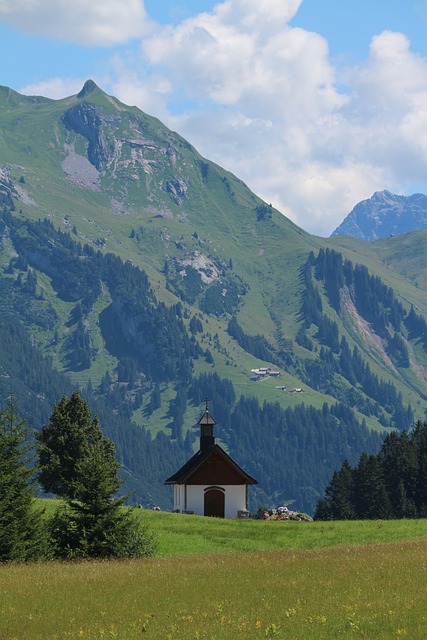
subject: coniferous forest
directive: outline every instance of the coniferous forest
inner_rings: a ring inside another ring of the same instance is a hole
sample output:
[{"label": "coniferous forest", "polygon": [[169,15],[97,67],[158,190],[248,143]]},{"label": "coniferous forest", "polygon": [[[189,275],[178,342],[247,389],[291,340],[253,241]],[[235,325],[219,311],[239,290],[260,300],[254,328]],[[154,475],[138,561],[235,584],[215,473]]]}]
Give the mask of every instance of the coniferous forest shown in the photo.
[{"label": "coniferous forest", "polygon": [[325,497],[319,500],[314,517],[319,520],[376,519],[427,518],[427,423],[418,422],[411,431],[395,432],[389,433],[385,438],[377,455],[363,452],[357,463],[353,466],[345,459],[338,471],[335,471],[326,489]]}]

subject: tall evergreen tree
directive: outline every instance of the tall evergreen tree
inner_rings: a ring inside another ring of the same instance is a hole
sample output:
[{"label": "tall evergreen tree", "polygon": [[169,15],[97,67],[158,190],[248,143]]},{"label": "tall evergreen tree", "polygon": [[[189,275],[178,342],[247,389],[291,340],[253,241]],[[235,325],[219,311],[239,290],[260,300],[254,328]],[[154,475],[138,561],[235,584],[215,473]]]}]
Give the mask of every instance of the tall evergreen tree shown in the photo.
[{"label": "tall evergreen tree", "polygon": [[58,511],[52,522],[52,535],[56,548],[56,555],[65,559],[82,558],[140,557],[153,555],[155,549],[154,538],[141,523],[136,519],[132,510],[122,507],[126,497],[114,498],[113,494],[123,485],[118,475],[119,465],[115,459],[113,450],[108,451],[99,440],[89,445],[85,456],[76,464],[76,479],[74,483],[74,492],[76,499],[68,499],[66,508]]},{"label": "tall evergreen tree", "polygon": [[340,470],[334,473],[330,484],[326,491],[326,495],[329,500],[332,519],[342,519],[344,520],[356,518],[355,509],[352,502],[353,484],[353,471],[348,460],[344,460]]},{"label": "tall evergreen tree", "polygon": [[119,476],[119,468],[113,443],[102,434],[97,418],[92,419],[89,407],[76,391],[69,399],[65,397],[54,407],[49,424],[44,426],[39,438],[39,448],[41,468],[40,478],[45,490],[53,491],[66,500],[66,507],[58,511],[52,521],[51,531],[56,547],[55,554],[66,559],[79,557],[90,558],[147,556],[154,553],[154,543],[152,537],[133,515],[131,511],[123,507],[126,496],[118,498],[114,495],[123,483]]},{"label": "tall evergreen tree", "polygon": [[384,519],[391,518],[393,514],[391,504],[386,490],[383,471],[381,465],[377,456],[362,453],[354,477],[355,494],[354,501],[356,513],[358,519]]},{"label": "tall evergreen tree", "polygon": [[77,468],[80,461],[85,457],[88,445],[99,442],[110,455],[114,456],[114,446],[110,440],[103,435],[99,425],[98,418],[93,419],[89,408],[78,392],[74,392],[69,399],[65,396],[54,406],[48,424],[43,426],[41,432],[36,434],[38,452],[40,463],[39,481],[46,492],[53,493],[66,498],[74,498],[76,490]]},{"label": "tall evergreen tree", "polygon": [[399,518],[410,517],[414,517],[416,510],[414,500],[416,495],[418,468],[418,462],[416,450],[413,439],[409,433],[404,431],[400,434],[393,432],[387,435],[384,441],[379,455],[384,474],[388,494],[392,504],[395,517]]},{"label": "tall evergreen tree", "polygon": [[31,464],[31,444],[29,440],[29,431],[24,420],[18,419],[12,394],[5,409],[0,412],[0,561],[21,561],[41,558],[47,554],[47,540],[41,511],[36,509],[34,503],[34,487],[32,480],[34,473],[34,468]]},{"label": "tall evergreen tree", "polygon": [[[386,436],[378,455],[369,455],[365,452],[361,456],[358,464],[352,472],[353,484],[351,500],[357,519],[413,518],[427,516],[427,423],[418,422],[410,432],[391,433]],[[323,498],[318,501],[315,518],[320,520],[341,519],[345,517],[343,509],[335,508],[342,498],[343,493],[340,472],[335,472]]]},{"label": "tall evergreen tree", "polygon": [[417,466],[417,482],[415,499],[418,513],[420,517],[427,517],[427,423],[422,424],[419,420],[414,427],[413,435],[413,439],[417,452],[418,463]]}]

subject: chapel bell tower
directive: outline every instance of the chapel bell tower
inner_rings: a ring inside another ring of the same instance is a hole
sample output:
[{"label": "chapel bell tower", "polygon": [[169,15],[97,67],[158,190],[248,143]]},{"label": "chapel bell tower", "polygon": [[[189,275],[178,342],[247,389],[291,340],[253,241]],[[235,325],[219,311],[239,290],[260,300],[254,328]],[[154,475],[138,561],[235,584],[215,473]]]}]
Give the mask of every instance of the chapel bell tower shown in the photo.
[{"label": "chapel bell tower", "polygon": [[206,404],[205,411],[204,413],[198,422],[200,426],[200,452],[215,444],[214,431],[214,426],[216,423],[214,419],[210,413],[208,409],[208,401],[207,398],[205,402]]}]

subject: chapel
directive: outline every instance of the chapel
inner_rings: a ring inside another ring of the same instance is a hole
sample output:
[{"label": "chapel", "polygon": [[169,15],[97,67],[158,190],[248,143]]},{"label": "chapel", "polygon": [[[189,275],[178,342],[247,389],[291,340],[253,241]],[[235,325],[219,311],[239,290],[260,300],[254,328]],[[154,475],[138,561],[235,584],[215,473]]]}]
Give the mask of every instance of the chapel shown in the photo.
[{"label": "chapel", "polygon": [[215,421],[208,409],[208,404],[206,400],[206,408],[198,423],[200,427],[200,449],[178,471],[166,480],[164,484],[171,484],[174,488],[174,512],[183,513],[193,513],[197,515],[230,518],[246,517],[248,513],[248,489],[249,485],[257,484],[257,480],[252,477],[239,466],[224,450],[221,446],[215,443],[214,431]]}]

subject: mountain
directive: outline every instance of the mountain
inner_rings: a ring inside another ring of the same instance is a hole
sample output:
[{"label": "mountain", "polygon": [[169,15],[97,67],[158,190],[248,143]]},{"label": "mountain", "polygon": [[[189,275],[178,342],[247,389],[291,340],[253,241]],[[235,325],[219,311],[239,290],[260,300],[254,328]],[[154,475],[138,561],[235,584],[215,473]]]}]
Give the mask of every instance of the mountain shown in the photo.
[{"label": "mountain", "polygon": [[88,80],[79,94],[59,100],[21,95],[4,86],[0,90],[0,394],[4,399],[12,388],[21,412],[36,429],[47,421],[53,404],[77,387],[88,401],[106,434],[114,440],[135,502],[171,507],[172,495],[162,483],[193,454],[198,442],[197,422],[208,397],[220,443],[259,483],[251,495],[251,508],[289,503],[310,513],[344,457],[354,466],[362,451],[377,452],[384,430],[407,428],[417,418],[425,419],[427,392],[427,292],[426,230],[365,244],[347,236],[324,239],[311,236],[251,192],[240,179],[200,155],[186,140],[137,108],[126,106]]},{"label": "mountain", "polygon": [[375,240],[427,228],[427,196],[419,193],[408,196],[396,195],[387,191],[375,192],[371,198],[358,203],[332,234],[332,236],[350,236],[363,240]]}]

